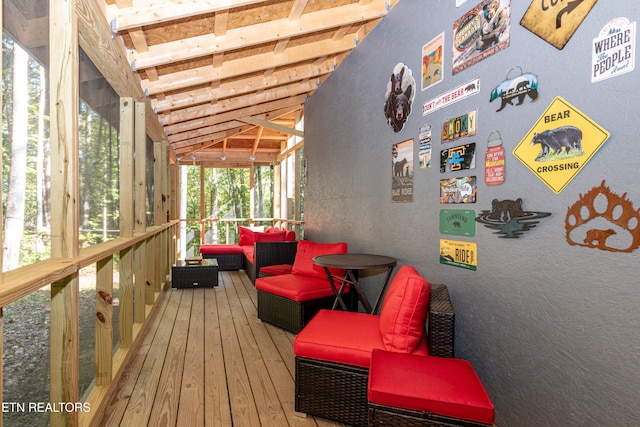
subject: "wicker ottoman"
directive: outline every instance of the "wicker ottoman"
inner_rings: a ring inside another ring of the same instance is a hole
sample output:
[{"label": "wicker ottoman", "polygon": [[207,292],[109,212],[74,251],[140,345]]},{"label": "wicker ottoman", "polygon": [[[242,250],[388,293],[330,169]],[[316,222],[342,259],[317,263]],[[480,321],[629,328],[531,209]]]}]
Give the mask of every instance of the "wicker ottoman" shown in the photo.
[{"label": "wicker ottoman", "polygon": [[471,364],[466,360],[396,353],[376,349],[372,355],[368,386],[369,426],[424,426],[449,426],[490,427],[494,420],[494,407],[481,382]]},{"label": "wicker ottoman", "polygon": [[196,264],[189,264],[183,261],[179,261],[172,267],[171,282],[173,288],[194,288],[203,287],[210,288],[218,285],[218,262],[214,259],[205,259],[202,263]]}]

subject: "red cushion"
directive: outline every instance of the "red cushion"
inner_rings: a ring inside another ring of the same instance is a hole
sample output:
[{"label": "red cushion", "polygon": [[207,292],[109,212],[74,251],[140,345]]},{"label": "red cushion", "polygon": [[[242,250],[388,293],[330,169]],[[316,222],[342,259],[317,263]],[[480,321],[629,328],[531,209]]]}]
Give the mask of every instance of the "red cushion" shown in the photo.
[{"label": "red cushion", "polygon": [[254,257],[255,250],[255,246],[253,245],[243,245],[242,247],[241,245],[242,251],[242,252],[247,259],[251,264],[255,264],[255,255]]},{"label": "red cushion", "polygon": [[225,254],[242,253],[242,249],[239,245],[229,244],[204,244],[200,246],[200,254]]},{"label": "red cushion", "polygon": [[427,313],[430,294],[430,285],[412,266],[402,266],[392,281],[385,296],[380,313],[380,334],[387,350],[407,353],[413,351],[422,340],[425,332],[425,321]]},{"label": "red cushion", "polygon": [[[292,271],[293,274],[299,274],[312,277],[327,278],[325,270],[321,267],[314,264],[312,260],[316,255],[337,254],[347,253],[348,247],[347,243],[342,242],[336,243],[319,243],[301,239],[298,243]],[[344,270],[333,272],[337,276],[344,276]]]},{"label": "red cushion", "polygon": [[271,275],[275,275],[290,274],[293,266],[290,264],[281,264],[275,265],[265,266],[260,268],[260,273]]},{"label": "red cushion", "polygon": [[335,295],[327,279],[321,279],[317,278],[291,274],[266,277],[256,279],[255,287],[260,290],[288,298],[295,301],[306,301]]},{"label": "red cushion", "polygon": [[245,245],[253,245],[255,240],[254,235],[255,232],[263,232],[265,227],[261,226],[250,227],[242,226],[238,226],[240,236],[238,244],[242,246]]},{"label": "red cushion", "polygon": [[[296,356],[368,368],[370,367],[371,354],[374,349],[385,349],[379,333],[379,316],[370,314],[337,310],[332,311],[321,309],[299,333],[294,340],[294,352]],[[413,353],[425,356],[429,353],[424,340],[422,345],[417,348]]]},{"label": "red cushion", "polygon": [[376,404],[419,411],[426,411],[452,418],[467,420],[491,425],[494,421],[494,407],[486,391],[471,364],[466,360],[428,356],[428,357],[377,350],[373,352],[369,377],[368,400]]},{"label": "red cushion", "polygon": [[258,232],[254,233],[254,238],[255,242],[276,242],[285,240],[286,232],[282,230],[275,230],[275,231],[260,233],[262,232]]},{"label": "red cushion", "polygon": [[295,231],[291,230],[285,230],[286,235],[285,236],[285,241],[295,241],[296,239],[296,235]]}]

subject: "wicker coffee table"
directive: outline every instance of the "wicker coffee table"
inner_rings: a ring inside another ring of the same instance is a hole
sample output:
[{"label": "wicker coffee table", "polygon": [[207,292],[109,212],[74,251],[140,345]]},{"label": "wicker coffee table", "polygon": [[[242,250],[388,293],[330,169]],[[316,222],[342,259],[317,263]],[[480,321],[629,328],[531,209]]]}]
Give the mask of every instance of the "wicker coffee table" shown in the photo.
[{"label": "wicker coffee table", "polygon": [[216,259],[204,259],[197,263],[188,263],[183,260],[178,261],[172,268],[172,273],[171,275],[173,288],[211,288],[218,285],[218,264]]}]

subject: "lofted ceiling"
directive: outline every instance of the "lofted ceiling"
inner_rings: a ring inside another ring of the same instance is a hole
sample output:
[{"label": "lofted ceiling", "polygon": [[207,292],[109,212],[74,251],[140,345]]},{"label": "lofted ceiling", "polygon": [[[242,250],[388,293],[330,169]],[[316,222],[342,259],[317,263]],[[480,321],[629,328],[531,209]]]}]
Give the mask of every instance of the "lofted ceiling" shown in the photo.
[{"label": "lofted ceiling", "polygon": [[247,165],[251,163],[273,163],[286,152],[288,140],[295,135],[297,144],[303,144],[303,132],[296,129],[296,123],[303,118],[304,102],[378,23],[399,0],[105,0],[106,13],[112,32],[122,38],[132,68],[140,78],[141,85],[160,121],[168,140],[180,164],[197,162],[216,167]]}]

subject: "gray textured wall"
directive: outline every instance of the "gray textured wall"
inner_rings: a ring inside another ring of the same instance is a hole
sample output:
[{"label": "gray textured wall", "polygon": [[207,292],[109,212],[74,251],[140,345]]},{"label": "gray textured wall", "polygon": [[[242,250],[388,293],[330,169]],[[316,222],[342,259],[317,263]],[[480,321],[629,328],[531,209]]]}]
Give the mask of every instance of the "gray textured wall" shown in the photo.
[{"label": "gray textured wall", "polygon": [[[448,284],[456,312],[456,356],[472,361],[495,405],[498,426],[640,426],[640,287],[637,270],[640,249],[624,254],[568,245],[565,236],[565,217],[568,207],[604,180],[612,191],[629,199],[637,210],[640,206],[639,168],[640,70],[594,84],[590,83],[591,41],[608,21],[619,16],[638,22],[640,7],[636,0],[599,1],[562,51],[557,49],[519,25],[530,1],[511,1],[511,42],[508,48],[452,77],[451,68],[452,23],[478,2],[473,0],[456,9],[454,0],[402,0],[306,103],[305,155],[308,161],[308,184],[305,189],[305,237],[321,241],[346,240],[352,252],[372,252],[396,256],[402,264],[413,264],[431,282]],[[510,153],[557,95],[562,97],[610,132],[611,137],[560,194],[555,194]],[[478,143],[477,167],[468,174],[478,176],[478,202],[472,205],[439,205],[439,179],[458,175],[438,172],[439,150],[458,143],[440,144],[440,125],[444,120],[477,108],[479,117],[478,136],[459,141]],[[525,209],[552,213],[531,231],[517,239],[501,239],[479,224],[473,238],[441,235],[439,231],[439,213],[442,208],[489,210],[493,199],[514,199],[522,197]],[[409,120],[398,134],[386,124],[383,109],[386,85],[393,67],[401,61],[412,69],[418,88]],[[497,111],[496,101],[489,103],[489,95],[514,65],[539,76],[539,100]],[[414,137],[414,203],[391,203],[391,145]],[[420,88],[421,47],[441,32],[445,32],[445,81],[421,93]],[[487,137],[494,128],[501,132],[506,152],[506,181],[500,186],[485,186],[483,178]],[[475,242],[478,248],[478,269],[472,271],[439,263],[439,240],[445,238]],[[479,76],[481,80],[481,93],[423,117],[422,106],[425,101]],[[418,169],[418,128],[425,123],[434,123],[433,166],[429,169]],[[378,275],[367,278],[370,294],[376,293]]]}]

